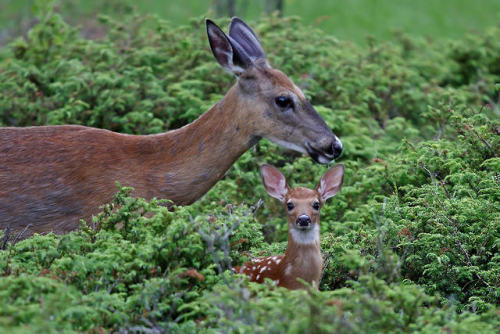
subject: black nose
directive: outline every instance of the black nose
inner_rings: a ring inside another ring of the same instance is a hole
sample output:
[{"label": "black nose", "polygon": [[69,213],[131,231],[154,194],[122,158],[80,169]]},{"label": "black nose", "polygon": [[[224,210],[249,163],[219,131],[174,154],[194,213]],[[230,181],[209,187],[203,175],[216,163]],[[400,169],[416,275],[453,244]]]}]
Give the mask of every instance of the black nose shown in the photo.
[{"label": "black nose", "polygon": [[311,224],[311,220],[309,216],[305,215],[301,215],[297,218],[296,222],[297,226],[302,227],[307,227]]},{"label": "black nose", "polygon": [[336,139],[328,146],[324,149],[324,152],[328,155],[333,157],[333,159],[337,158],[341,154],[342,150],[342,143],[339,141],[341,140]]},{"label": "black nose", "polygon": [[337,140],[332,143],[332,152],[334,159],[340,156],[342,152],[343,146],[342,148],[342,143],[338,140]]}]

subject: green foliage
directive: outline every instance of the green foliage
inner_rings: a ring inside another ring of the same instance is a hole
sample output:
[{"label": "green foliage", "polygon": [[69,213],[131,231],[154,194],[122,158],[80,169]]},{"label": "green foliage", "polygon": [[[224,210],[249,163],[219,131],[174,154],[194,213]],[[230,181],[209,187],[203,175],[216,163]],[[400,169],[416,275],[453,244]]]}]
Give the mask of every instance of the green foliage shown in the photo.
[{"label": "green foliage", "polygon": [[332,291],[290,291],[283,288],[276,288],[272,284],[264,285],[244,283],[237,287],[217,286],[198,301],[186,306],[193,311],[192,315],[205,311],[207,316],[202,325],[215,328],[223,332],[252,333],[378,333],[382,332],[401,333],[415,331],[427,333],[436,333],[446,328],[451,332],[466,333],[474,330],[484,333],[493,333],[500,325],[496,312],[488,312],[478,315],[468,313],[459,315],[452,305],[439,308],[434,298],[430,297],[413,284],[388,284],[372,275],[360,276],[358,282],[352,282],[352,286]]},{"label": "green foliage", "polygon": [[238,222],[239,228],[226,242],[240,243],[243,235],[252,238],[232,250],[231,256],[238,260],[238,252],[263,241],[257,223],[253,218],[251,210],[243,206],[221,211],[215,215],[199,212],[195,223],[191,221],[191,208],[177,208],[175,212],[171,212],[154,200],[150,202],[128,196],[130,189],[120,188],[113,203],[105,206],[94,222],[96,229],[87,228],[61,236],[35,236],[12,245],[0,253],[0,285],[2,289],[0,296],[0,325],[15,328],[25,328],[27,324],[40,322],[40,329],[85,331],[98,328],[117,328],[143,324],[154,324],[159,328],[170,328],[170,322],[181,316],[178,310],[185,302],[194,301],[203,291],[221,280],[215,270],[214,253],[209,252],[196,228],[197,224],[217,229],[230,221]]},{"label": "green foliage", "polygon": [[[500,217],[500,132],[499,115],[500,50],[499,27],[462,39],[438,44],[399,34],[394,42],[359,46],[338,40],[320,31],[306,31],[295,18],[271,18],[254,23],[272,65],[291,75],[344,144],[345,183],[340,193],[322,209],[322,249],[326,263],[319,291],[288,291],[274,286],[253,284],[227,270],[253,256],[281,253],[286,247],[287,229],[281,204],[266,195],[257,170],[264,161],[279,167],[292,185],[314,186],[326,167],[263,140],[240,158],[223,179],[195,205],[167,210],[163,200],[148,201],[129,197],[130,189],[119,187],[114,202],[104,205],[101,214],[66,236],[38,235],[0,249],[0,331],[13,332],[252,332],[458,332],[499,332],[500,259],[499,254]],[[201,19],[193,19],[189,26],[174,28],[157,18],[132,15],[119,22],[105,16],[100,19],[108,31],[102,40],[86,40],[47,7],[39,10],[40,21],[25,38],[12,42],[0,56],[0,126],[20,126],[72,123],[105,128],[126,133],[158,133],[189,123],[219,99],[235,81],[212,60]]]}]

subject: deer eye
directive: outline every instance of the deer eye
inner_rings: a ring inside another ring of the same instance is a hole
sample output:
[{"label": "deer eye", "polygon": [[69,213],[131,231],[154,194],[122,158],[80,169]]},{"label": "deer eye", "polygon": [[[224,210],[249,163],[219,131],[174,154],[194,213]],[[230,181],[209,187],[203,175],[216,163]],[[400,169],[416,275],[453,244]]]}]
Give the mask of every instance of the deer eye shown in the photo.
[{"label": "deer eye", "polygon": [[289,211],[293,210],[295,206],[294,205],[294,204],[290,202],[288,203],[287,204],[287,208]]},{"label": "deer eye", "polygon": [[315,210],[319,210],[320,206],[319,202],[314,202],[312,205],[313,209]]},{"label": "deer eye", "polygon": [[293,108],[293,102],[291,98],[287,96],[279,96],[275,98],[275,102],[278,107],[284,111],[288,110],[289,108]]}]

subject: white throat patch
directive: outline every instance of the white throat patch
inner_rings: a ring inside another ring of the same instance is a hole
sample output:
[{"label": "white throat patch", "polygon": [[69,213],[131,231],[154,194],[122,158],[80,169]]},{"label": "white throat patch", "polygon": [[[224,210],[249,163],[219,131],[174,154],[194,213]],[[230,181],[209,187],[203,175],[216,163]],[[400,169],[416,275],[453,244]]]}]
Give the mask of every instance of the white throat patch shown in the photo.
[{"label": "white throat patch", "polygon": [[295,228],[291,228],[291,235],[295,242],[299,244],[312,244],[319,243],[319,223],[315,223],[317,224],[314,224],[312,229],[308,230],[299,230]]}]

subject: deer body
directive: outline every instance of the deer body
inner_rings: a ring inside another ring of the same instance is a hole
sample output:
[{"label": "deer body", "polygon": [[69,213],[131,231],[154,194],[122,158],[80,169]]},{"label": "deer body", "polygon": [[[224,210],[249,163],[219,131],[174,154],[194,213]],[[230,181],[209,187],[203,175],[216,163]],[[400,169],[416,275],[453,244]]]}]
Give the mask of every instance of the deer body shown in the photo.
[{"label": "deer body", "polygon": [[242,154],[264,137],[285,146],[308,154],[317,162],[326,163],[339,156],[342,145],[300,91],[283,73],[270,67],[254,32],[241,19],[233,18],[228,36],[211,21],[207,20],[207,32],[213,54],[221,66],[238,77],[238,81],[219,102],[192,123],[178,129],[155,135],[125,135],[106,130],[74,125],[15,128],[0,128],[0,229],[10,228],[14,233],[31,226],[27,234],[46,232],[62,233],[78,228],[80,219],[88,220],[99,211],[99,206],[111,200],[116,189],[115,182],[135,188],[133,195],[148,198],[166,198],[178,205],[187,205],[197,200],[213,186]]},{"label": "deer body", "polygon": [[261,283],[267,278],[271,279],[279,286],[291,289],[297,289],[305,287],[298,279],[299,278],[311,284],[318,288],[323,264],[320,248],[320,235],[319,212],[321,207],[327,199],[335,195],[340,189],[343,181],[344,165],[337,165],[325,173],[315,190],[301,187],[297,187],[290,190],[283,175],[272,166],[264,165],[261,170],[263,181],[269,195],[280,200],[286,208],[289,228],[287,249],[284,255],[270,256],[256,259],[246,263],[241,267],[235,267],[235,272],[246,274],[250,281]]},{"label": "deer body", "polygon": [[[0,142],[8,143],[0,149],[2,159],[0,165],[0,227],[4,228],[9,224],[21,223],[23,228],[31,223],[30,231],[39,233],[50,230],[61,233],[70,231],[79,227],[79,219],[87,219],[99,212],[99,206],[111,199],[116,190],[115,181],[125,186],[134,186],[134,196],[149,198],[158,197],[167,198],[179,205],[188,205],[205,193],[220,179],[237,158],[256,142],[256,138],[244,131],[249,128],[237,123],[238,118],[229,118],[233,124],[222,124],[217,117],[211,117],[212,113],[224,112],[220,106],[216,105],[196,121],[180,129],[157,135],[139,136],[120,134],[106,130],[77,126],[60,126],[34,127],[29,129],[17,128],[6,128],[0,131]],[[213,134],[200,137],[200,132]],[[15,150],[18,154],[10,155],[9,150]],[[44,173],[33,172],[35,167]]]}]

